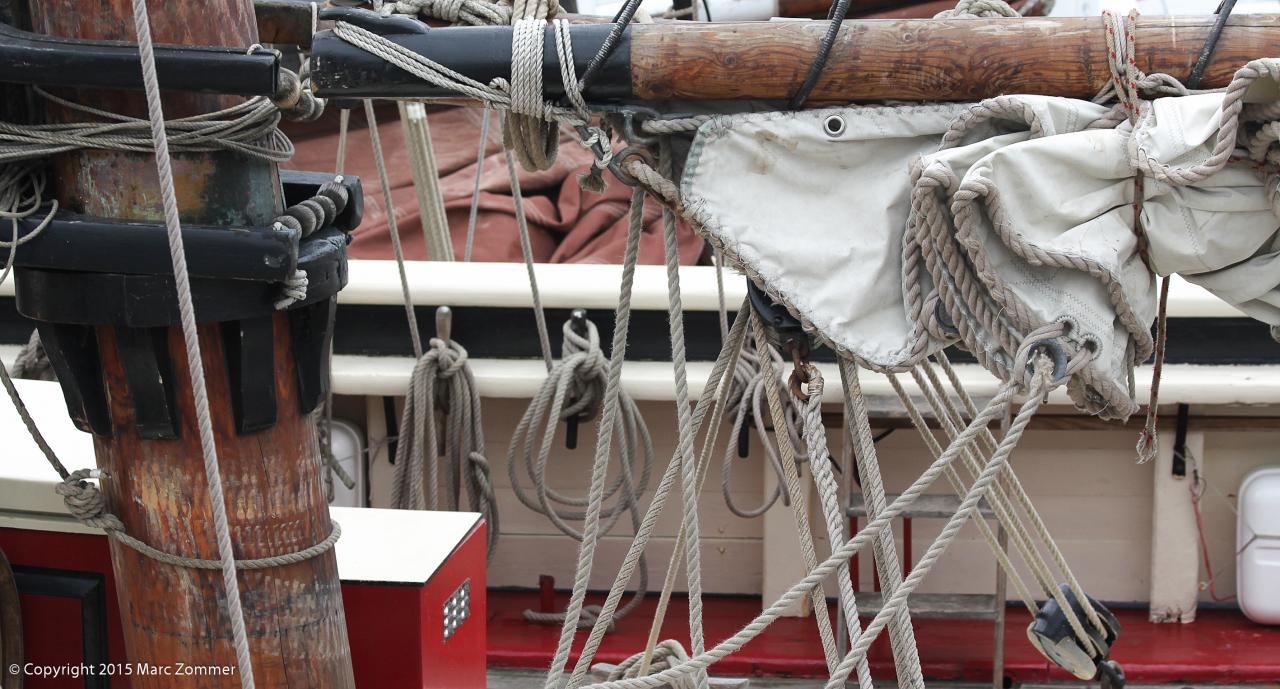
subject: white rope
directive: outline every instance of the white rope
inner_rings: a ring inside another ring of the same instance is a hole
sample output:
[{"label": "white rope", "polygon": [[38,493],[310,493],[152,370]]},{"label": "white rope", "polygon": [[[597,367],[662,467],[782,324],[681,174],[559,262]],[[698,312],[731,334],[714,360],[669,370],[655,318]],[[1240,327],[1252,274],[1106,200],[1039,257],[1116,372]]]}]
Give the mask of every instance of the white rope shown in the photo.
[{"label": "white rope", "polygon": [[[641,234],[643,229],[643,191],[637,189],[633,195],[618,305],[601,421],[597,428],[596,451],[592,469],[588,501],[573,588],[566,611],[556,653],[550,665],[545,684],[545,689],[558,689],[567,663],[583,606],[598,541],[607,470],[620,405],[621,373],[630,322],[632,290]],[[611,617],[602,612],[597,623],[597,629]]]},{"label": "white rope", "polygon": [[[831,549],[838,550],[845,542],[844,522],[845,518],[839,495],[839,490],[831,464],[821,407],[824,382],[820,371],[810,363],[804,367],[809,377],[802,415],[802,421],[810,468],[819,497],[819,504],[824,517]],[[836,574],[838,601],[850,640],[855,643],[860,636],[861,628],[849,563],[839,565]],[[861,689],[872,689],[873,685],[869,664],[864,656],[857,664],[858,682]]]},{"label": "white rope", "polygon": [[150,125],[177,294],[180,318],[199,432],[219,556],[221,562],[227,609],[242,689],[253,689],[255,684],[231,538],[201,354],[169,153],[169,147],[155,64],[146,0],[133,0],[133,16],[139,47]]},{"label": "white rope", "polygon": [[438,174],[436,159],[430,133],[428,115],[423,103],[397,102],[406,147],[410,154],[410,169],[420,214],[420,223],[428,260],[439,261],[454,261],[453,247]]},{"label": "white rope", "polygon": [[[838,361],[842,382],[847,430],[854,443],[854,453],[868,519],[874,519],[885,510],[887,499],[879,465],[878,455],[871,429],[866,401],[861,389],[857,365],[841,356]],[[923,687],[923,676],[909,611],[901,611],[890,623],[889,627],[897,674],[900,685],[917,689]],[[877,573],[884,596],[892,596],[901,584],[902,574],[899,568],[899,557],[892,533],[885,531],[874,542],[873,550]]]}]

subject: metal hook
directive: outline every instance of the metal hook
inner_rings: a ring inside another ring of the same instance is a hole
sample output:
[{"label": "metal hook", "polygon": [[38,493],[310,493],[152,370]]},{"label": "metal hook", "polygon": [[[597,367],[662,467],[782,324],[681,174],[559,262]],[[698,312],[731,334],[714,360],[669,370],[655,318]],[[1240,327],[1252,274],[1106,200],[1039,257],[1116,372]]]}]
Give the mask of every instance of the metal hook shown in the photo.
[{"label": "metal hook", "polygon": [[810,352],[808,343],[805,338],[789,338],[783,347],[791,357],[793,364],[793,370],[788,381],[790,390],[794,396],[802,402],[808,402],[809,396],[801,386],[810,382],[810,377],[806,369],[809,363],[809,356]]}]

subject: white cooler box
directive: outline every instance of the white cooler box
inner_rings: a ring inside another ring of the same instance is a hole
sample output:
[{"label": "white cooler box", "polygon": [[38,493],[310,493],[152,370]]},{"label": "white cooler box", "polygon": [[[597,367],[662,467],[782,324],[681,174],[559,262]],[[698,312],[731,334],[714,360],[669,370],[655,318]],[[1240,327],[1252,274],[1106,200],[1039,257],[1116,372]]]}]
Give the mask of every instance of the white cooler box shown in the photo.
[{"label": "white cooler box", "polygon": [[1239,490],[1239,506],[1237,532],[1237,598],[1242,611],[1251,621],[1262,624],[1280,624],[1280,465],[1258,468],[1245,477]]}]

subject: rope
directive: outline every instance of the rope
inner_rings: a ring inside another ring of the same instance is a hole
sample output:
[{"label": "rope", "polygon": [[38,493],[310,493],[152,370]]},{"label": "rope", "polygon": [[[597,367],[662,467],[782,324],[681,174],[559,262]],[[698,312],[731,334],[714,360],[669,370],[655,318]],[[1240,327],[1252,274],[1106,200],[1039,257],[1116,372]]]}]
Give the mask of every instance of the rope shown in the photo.
[{"label": "rope", "polygon": [[[861,389],[857,365],[842,356],[838,361],[841,376],[846,419],[852,419],[847,428],[854,444],[854,451],[868,519],[874,519],[885,510],[887,501],[875,441],[871,431],[867,405]],[[918,651],[909,612],[900,612],[890,623],[889,627],[897,677],[902,685],[919,689],[924,686]],[[898,566],[900,560],[892,533],[885,531],[878,536],[873,545],[874,557],[884,596],[892,596],[902,582],[902,573]]]},{"label": "rope", "polygon": [[[467,351],[456,342],[432,338],[426,351],[417,360],[406,392],[392,483],[392,507],[397,509],[426,510],[445,509],[459,511],[464,482],[470,511],[482,513],[487,523],[487,556],[492,559],[500,532],[497,504],[490,475],[490,466],[484,454],[485,444],[481,420],[480,398],[472,371],[467,363]],[[446,503],[439,500],[441,457],[445,462]],[[437,412],[444,416],[443,437],[437,425]]]},{"label": "rope", "polygon": [[56,380],[55,374],[45,351],[42,347],[38,330],[33,330],[27,343],[21,347],[14,360],[13,377],[21,379],[30,379],[51,381]]},{"label": "rope", "polygon": [[[776,366],[782,366],[782,359],[775,349],[766,343],[764,353],[757,349],[754,341],[749,339],[744,347],[734,371],[728,401],[728,415],[731,420],[730,442],[726,445],[722,460],[721,491],[727,507],[735,515],[742,518],[754,518],[763,515],[780,499],[789,507],[791,499],[784,490],[785,473],[773,442],[768,435],[769,423],[764,413],[766,379],[760,367],[760,356],[770,356]],[[731,475],[738,444],[749,436],[743,429],[754,429],[762,445],[766,461],[774,470],[778,480],[773,492],[754,508],[744,509],[736,504],[731,494]],[[791,396],[784,400],[784,422],[782,427],[794,447],[801,447],[801,440],[797,432],[798,412]]]},{"label": "rope", "polygon": [[[798,400],[804,403],[802,420],[809,462],[819,497],[819,502],[825,521],[831,549],[838,550],[845,543],[844,523],[845,517],[839,496],[839,489],[832,470],[821,406],[824,383],[820,370],[811,364],[804,364],[808,379],[806,397]],[[839,603],[851,642],[856,642],[860,635],[861,628],[849,563],[845,562],[837,568],[836,577]],[[868,662],[865,657],[856,664],[860,688],[870,689],[874,686]],[[901,685],[907,679],[899,674]]]},{"label": "rope", "polygon": [[[507,456],[509,478],[517,497],[526,507],[545,516],[564,534],[581,541],[584,534],[567,522],[584,520],[586,516],[580,509],[588,505],[588,499],[566,496],[548,486],[547,467],[559,422],[576,417],[586,420],[595,417],[602,404],[607,380],[608,364],[600,349],[598,331],[594,323],[587,321],[587,336],[578,335],[567,321],[563,326],[564,346],[560,361],[556,363],[513,432]],[[630,514],[633,530],[640,526],[639,500],[649,484],[653,460],[653,448],[650,434],[638,407],[625,390],[619,390],[620,418],[615,435],[619,450],[619,474],[606,488],[603,500],[615,499],[614,505],[601,508],[600,517],[608,521],[600,530],[608,534],[624,513]],[[615,619],[625,616],[643,600],[647,587],[647,570],[642,558],[640,566],[640,585],[629,603],[615,615]],[[563,622],[564,614],[525,610],[525,620],[547,623]],[[586,606],[578,624],[584,628],[592,626],[600,610],[600,606]],[[532,497],[517,478],[517,466],[522,464],[534,490]]]},{"label": "rope", "polygon": [[[600,616],[586,642],[567,685],[568,689],[574,689],[581,684],[609,625],[626,583],[630,578],[663,510],[680,468],[674,457],[664,472],[640,527],[636,533],[601,610]],[[706,477],[711,452],[715,445],[729,387],[726,371],[732,370],[745,340],[749,303],[744,301],[727,339],[716,360],[692,417],[692,428],[695,432],[704,427],[703,421],[710,406],[711,414],[700,460],[703,482]],[[652,648],[674,584],[675,571],[682,559],[684,533],[682,525],[674,549],[675,555],[669,564],[668,575],[651,628],[651,639],[646,648]]]},{"label": "rope", "polygon": [[[586,511],[573,588],[566,610],[556,653],[550,665],[545,684],[546,689],[556,689],[561,686],[562,674],[567,664],[583,606],[598,541],[601,534],[600,523],[605,492],[605,481],[617,420],[620,412],[621,370],[626,350],[631,311],[631,300],[640,239],[643,229],[643,191],[637,189],[633,194],[611,353],[600,422],[597,427],[597,438]],[[592,633],[602,635],[612,616],[611,602],[615,607],[617,602],[611,590],[610,599],[602,609]]]},{"label": "rope", "polygon": [[410,154],[410,168],[420,212],[420,221],[427,256],[429,260],[442,261],[453,261],[454,257],[448,222],[444,206],[434,149],[431,138],[427,111],[422,103],[397,102],[401,124],[405,137],[405,144]]},{"label": "rope", "polygon": [[[0,163],[44,158],[59,153],[88,149],[141,153],[155,153],[155,142],[147,120],[122,115],[66,100],[35,86],[33,92],[47,101],[94,118],[99,121],[61,124],[21,125],[0,121]],[[292,157],[294,150],[291,142],[277,127],[281,116],[279,108],[266,97],[256,97],[236,105],[216,112],[171,120],[161,123],[173,151],[182,153],[233,152],[258,160],[280,163]]]},{"label": "rope", "polygon": [[491,109],[487,103],[483,109],[481,122],[473,189],[467,224],[464,257],[464,262],[470,262],[472,258],[478,214],[480,190],[487,145],[489,140],[489,128]]},{"label": "rope", "polygon": [[230,532],[199,342],[170,160],[170,151],[157,76],[146,0],[133,0],[134,23],[138,40],[152,137],[173,267],[181,323],[208,487],[229,618],[242,689],[253,689],[255,684]]},{"label": "rope", "polygon": [[845,562],[901,515],[919,495],[923,493],[959,453],[960,448],[973,441],[979,428],[989,423],[1003,413],[1019,385],[1014,382],[1005,382],[997,394],[962,434],[961,438],[928,467],[880,516],[872,520],[857,534],[763,611],[746,626],[711,649],[676,667],[643,678],[593,684],[587,689],[656,689],[688,673],[704,669],[740,648],[758,635],[802,598],[807,596],[835,571],[841,562]]}]

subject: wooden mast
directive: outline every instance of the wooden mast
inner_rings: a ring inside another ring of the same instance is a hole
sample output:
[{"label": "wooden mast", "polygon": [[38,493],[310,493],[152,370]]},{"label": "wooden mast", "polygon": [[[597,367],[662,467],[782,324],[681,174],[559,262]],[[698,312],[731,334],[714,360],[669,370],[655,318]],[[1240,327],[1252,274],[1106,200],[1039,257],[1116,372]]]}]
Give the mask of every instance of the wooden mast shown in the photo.
[{"label": "wooden mast", "polygon": [[[303,409],[288,315],[278,311],[255,322],[202,323],[199,328],[233,544],[238,558],[253,559],[294,552],[324,540],[332,530],[322,483],[314,421]],[[97,325],[62,333],[72,341],[81,332],[80,350],[95,355],[101,372],[78,385],[103,392],[106,412],[94,442],[109,510],[119,516],[129,534],[164,552],[212,560],[218,557],[180,328]],[[239,687],[220,572],[163,565],[113,541],[112,554],[128,658],[168,674],[145,675],[134,671],[132,687]],[[354,683],[335,556],[332,550],[295,565],[240,573],[239,580],[257,686],[351,689]],[[184,221],[215,225],[268,226],[284,205],[276,165],[227,153],[174,155],[176,191]],[[55,191],[64,208],[100,217],[157,220],[162,216],[153,155],[89,151],[59,156],[53,163]],[[153,37],[157,43],[246,47],[258,41],[251,0],[168,1],[150,6]],[[30,0],[33,30],[61,37],[135,41],[130,0]],[[240,429],[233,413],[237,357],[258,357],[274,377],[275,423],[253,430]],[[101,109],[146,118],[142,93],[82,91],[59,94]],[[169,119],[222,109],[240,99],[197,94],[168,94],[163,100]],[[84,120],[87,116],[51,106],[45,116],[58,121]],[[180,666],[231,668],[229,673],[178,675]],[[173,433],[148,424],[158,416],[170,418]],[[239,351],[239,343],[257,342],[254,351]],[[257,338],[237,338],[248,329],[257,332]],[[41,323],[42,335],[59,327]]]},{"label": "wooden mast", "polygon": [[[808,104],[862,101],[969,101],[1005,94],[1035,94],[1091,99],[1109,80],[1104,26],[1100,17],[1045,18],[845,20]],[[829,21],[723,23],[672,22],[631,25],[584,93],[588,102],[695,100],[788,100],[805,78]],[[318,33],[313,43],[313,84],[321,97],[457,98],[458,94],[429,84],[326,31]],[[401,25],[388,30],[386,38],[482,83],[510,76],[510,27],[435,28],[412,34]],[[1211,16],[1187,17],[1139,16],[1135,31],[1138,68],[1145,72],[1188,76],[1216,19]],[[1204,74],[1202,88],[1224,87],[1241,66],[1253,59],[1274,55],[1280,34],[1280,15],[1244,15],[1230,17]],[[600,43],[607,26],[574,24],[571,29],[580,74]],[[543,83],[549,98],[563,95],[562,84],[550,76]],[[544,57],[545,74],[559,74],[554,50]]]}]

